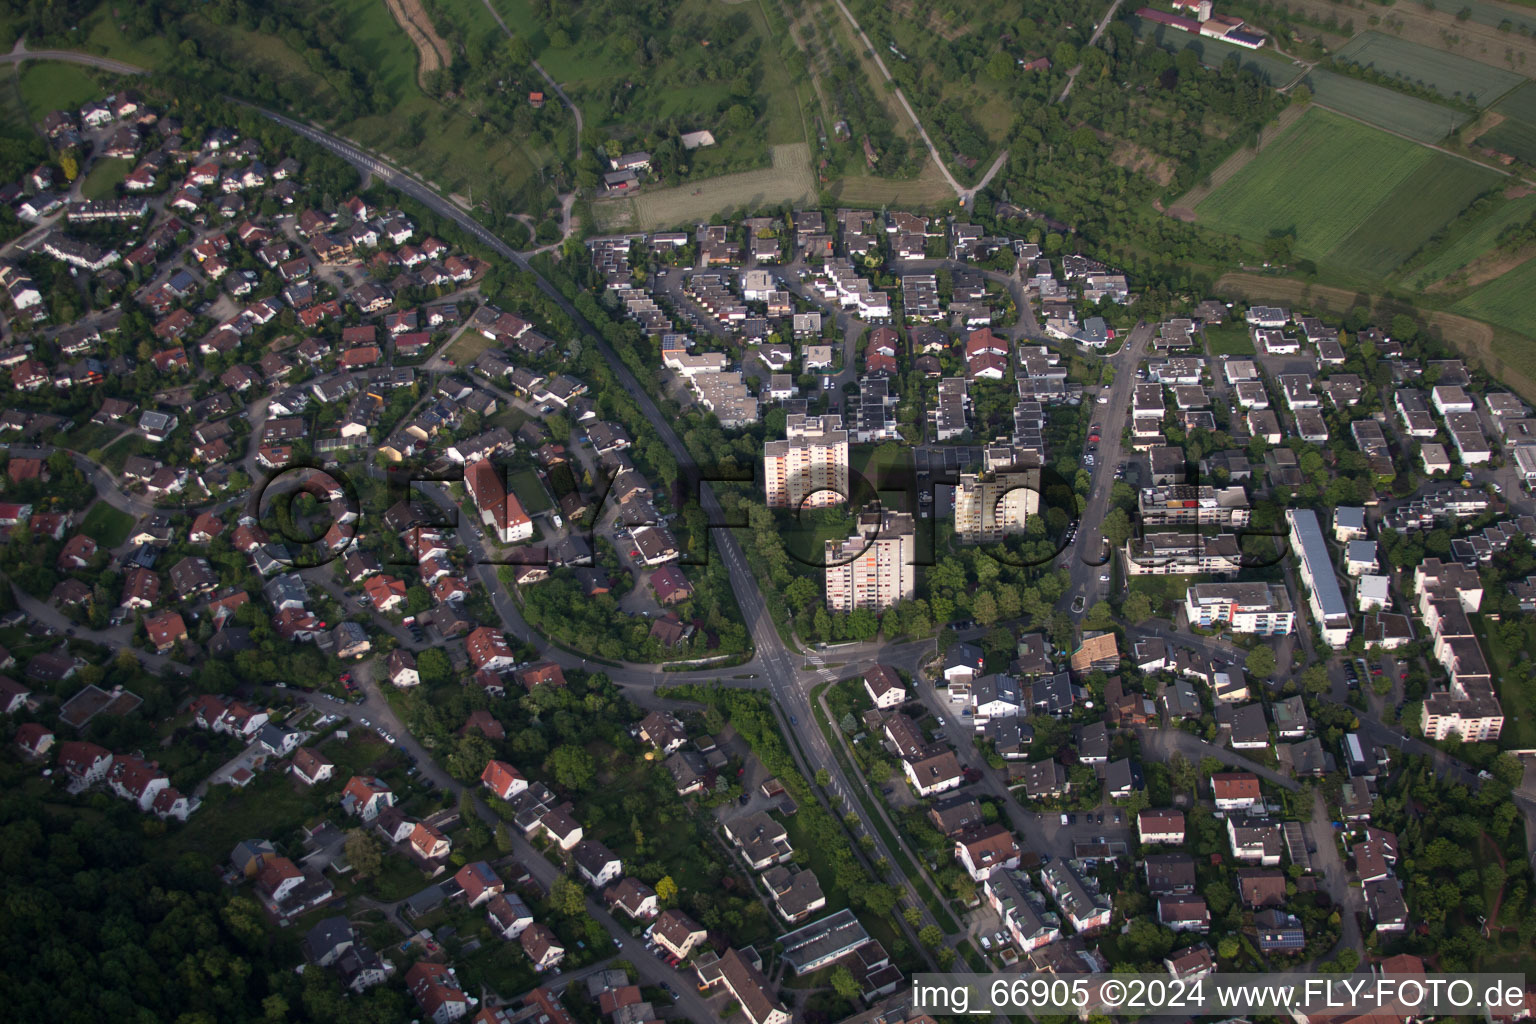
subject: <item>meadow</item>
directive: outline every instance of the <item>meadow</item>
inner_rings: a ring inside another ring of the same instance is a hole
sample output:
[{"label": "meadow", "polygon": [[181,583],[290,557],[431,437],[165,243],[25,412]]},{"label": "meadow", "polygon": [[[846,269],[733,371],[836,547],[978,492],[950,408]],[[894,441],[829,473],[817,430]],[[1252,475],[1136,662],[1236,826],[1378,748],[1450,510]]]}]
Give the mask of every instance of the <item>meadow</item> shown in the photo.
[{"label": "meadow", "polygon": [[[1465,205],[1462,197],[1396,191],[1431,162],[1431,151],[1320,109],[1311,109],[1291,129],[1201,203],[1197,212],[1203,224],[1250,240],[1261,241],[1276,232],[1291,234],[1296,255],[1322,261],[1384,207],[1382,221],[1392,215],[1444,223]],[[1369,258],[1355,245],[1342,256],[1354,259]]]},{"label": "meadow", "polygon": [[1447,98],[1464,99],[1484,108],[1526,80],[1524,76],[1511,71],[1375,31],[1367,31],[1357,36],[1335,54],[1337,59],[1360,65],[1415,85],[1431,89]]},{"label": "meadow", "polygon": [[1419,266],[1405,274],[1402,279],[1403,285],[1420,292],[1461,269],[1493,248],[1501,232],[1513,225],[1523,223],[1536,215],[1536,194],[1498,203],[1477,215],[1456,224],[1443,243]]},{"label": "meadow", "polygon": [[1468,119],[1469,114],[1398,91],[1315,68],[1304,80],[1318,103],[1376,126],[1428,143],[1438,142]]},{"label": "meadow", "polygon": [[1536,318],[1536,261],[1529,260],[1481,287],[1452,306],[1452,310],[1528,335]]}]

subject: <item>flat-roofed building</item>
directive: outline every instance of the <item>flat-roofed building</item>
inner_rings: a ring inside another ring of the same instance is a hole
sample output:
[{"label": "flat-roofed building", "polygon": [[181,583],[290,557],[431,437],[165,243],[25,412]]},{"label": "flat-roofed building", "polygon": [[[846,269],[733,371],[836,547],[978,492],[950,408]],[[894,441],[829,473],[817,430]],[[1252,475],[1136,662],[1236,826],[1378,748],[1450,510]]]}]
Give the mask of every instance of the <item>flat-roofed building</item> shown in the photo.
[{"label": "flat-roofed building", "polygon": [[1290,527],[1291,547],[1299,554],[1302,578],[1308,589],[1308,604],[1325,640],[1331,647],[1340,648],[1348,644],[1352,631],[1348,607],[1334,573],[1323,532],[1315,512],[1309,509],[1288,509],[1285,514]]}]

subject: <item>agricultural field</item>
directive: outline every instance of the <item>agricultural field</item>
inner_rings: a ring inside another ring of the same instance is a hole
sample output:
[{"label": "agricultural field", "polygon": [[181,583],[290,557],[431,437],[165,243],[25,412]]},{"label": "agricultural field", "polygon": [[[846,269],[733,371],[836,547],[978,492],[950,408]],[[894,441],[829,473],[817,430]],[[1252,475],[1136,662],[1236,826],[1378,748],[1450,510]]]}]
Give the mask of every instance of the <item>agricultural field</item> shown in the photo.
[{"label": "agricultural field", "polygon": [[1426,161],[1389,196],[1376,206],[1354,231],[1327,255],[1328,261],[1377,277],[1385,276],[1420,249],[1433,236],[1451,222],[1479,195],[1500,185],[1506,178],[1497,172],[1446,154],[1429,153]]},{"label": "agricultural field", "polygon": [[1484,108],[1527,80],[1518,73],[1375,31],[1367,31],[1357,36],[1335,54],[1336,59],[1366,67],[1416,86],[1432,89],[1445,98],[1466,100]]},{"label": "agricultural field", "polygon": [[[1312,109],[1290,130],[1200,204],[1196,211],[1203,224],[1258,242],[1277,232],[1291,234],[1293,251],[1302,258],[1336,262],[1341,268],[1377,277],[1393,267],[1466,206],[1473,196],[1497,180],[1495,174],[1452,159],[1321,109]],[[1451,188],[1441,184],[1441,175],[1453,180]],[[1425,181],[1436,183],[1426,192]]]},{"label": "agricultural field", "polygon": [[1451,307],[1453,311],[1481,319],[1517,332],[1528,334],[1536,317],[1536,261],[1527,261],[1478,289]]},{"label": "agricultural field", "polygon": [[1376,126],[1428,143],[1437,143],[1469,118],[1466,113],[1384,87],[1322,70],[1312,70],[1305,80],[1318,103]]},{"label": "agricultural field", "polygon": [[1467,266],[1493,248],[1501,232],[1511,226],[1523,223],[1536,215],[1536,195],[1501,201],[1455,225],[1444,241],[1423,264],[1403,276],[1402,283],[1416,291],[1425,290]]},{"label": "agricultural field", "polygon": [[1492,107],[1492,112],[1500,118],[1499,122],[1475,140],[1474,145],[1493,149],[1510,155],[1527,164],[1536,164],[1536,82],[1525,84],[1504,97]]}]

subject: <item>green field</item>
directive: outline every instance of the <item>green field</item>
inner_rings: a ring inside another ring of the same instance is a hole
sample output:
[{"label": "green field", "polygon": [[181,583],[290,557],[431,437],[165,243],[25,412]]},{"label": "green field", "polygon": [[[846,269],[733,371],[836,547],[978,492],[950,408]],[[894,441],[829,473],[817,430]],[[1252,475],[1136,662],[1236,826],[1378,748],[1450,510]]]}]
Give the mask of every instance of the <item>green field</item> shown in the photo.
[{"label": "green field", "polygon": [[1528,164],[1536,164],[1536,82],[1530,82],[1509,93],[1493,106],[1492,110],[1504,120],[1479,136],[1473,144],[1509,154]]},{"label": "green field", "polygon": [[133,516],[112,507],[105,500],[99,500],[92,506],[80,524],[79,531],[97,541],[104,548],[114,548],[123,543],[135,523]]},{"label": "green field", "polygon": [[1452,311],[1485,320],[1528,336],[1536,313],[1536,261],[1528,261],[1475,291],[1451,307]]},{"label": "green field", "polygon": [[1344,241],[1328,254],[1328,261],[1376,276],[1384,276],[1417,251],[1427,240],[1457,217],[1478,195],[1499,185],[1504,179],[1499,173],[1448,155],[1434,153],[1387,198],[1382,201]]},{"label": "green field", "polygon": [[1526,80],[1523,76],[1511,71],[1375,31],[1366,31],[1337,51],[1336,59],[1360,65],[1415,85],[1431,89],[1445,97],[1463,99],[1481,106],[1487,106]]},{"label": "green field", "polygon": [[1536,164],[1536,125],[1511,118],[1483,133],[1476,139],[1475,146],[1485,147],[1514,156],[1517,159],[1528,164]]},{"label": "green field", "polygon": [[94,200],[111,198],[115,196],[117,187],[133,167],[133,161],[120,159],[107,158],[96,161],[86,175],[81,185],[82,192],[86,198]]},{"label": "green field", "polygon": [[1309,73],[1305,81],[1318,103],[1376,126],[1425,142],[1436,143],[1468,119],[1466,113],[1387,88],[1326,71],[1315,69]]},{"label": "green field", "polygon": [[553,505],[546,488],[532,468],[525,468],[509,474],[508,483],[511,489],[517,496],[529,516],[535,515],[550,509]]},{"label": "green field", "polygon": [[1492,249],[1500,233],[1511,225],[1523,223],[1536,215],[1536,195],[1510,200],[1504,200],[1464,222],[1457,224],[1443,246],[1432,258],[1403,278],[1404,284],[1415,290],[1421,290],[1461,269],[1477,257]]},{"label": "green field", "polygon": [[77,109],[86,102],[101,95],[103,90],[90,71],[80,66],[51,62],[27,62],[21,71],[19,84],[21,95],[34,122],[41,121],[48,113],[62,109]]},{"label": "green field", "polygon": [[1211,356],[1254,356],[1256,351],[1249,328],[1244,323],[1236,322],[1205,326],[1203,330]]},{"label": "green field", "polygon": [[[1196,210],[1202,223],[1257,242],[1276,232],[1291,233],[1295,254],[1315,260],[1334,261],[1344,268],[1378,275],[1393,266],[1463,208],[1470,197],[1493,180],[1492,172],[1466,173],[1429,150],[1320,109],[1313,109],[1234,177],[1213,192]],[[1442,188],[1436,175],[1450,176],[1455,187]],[[1373,248],[1369,241],[1372,230],[1385,236]],[[1437,183],[1429,191],[1422,187],[1426,180]]]}]

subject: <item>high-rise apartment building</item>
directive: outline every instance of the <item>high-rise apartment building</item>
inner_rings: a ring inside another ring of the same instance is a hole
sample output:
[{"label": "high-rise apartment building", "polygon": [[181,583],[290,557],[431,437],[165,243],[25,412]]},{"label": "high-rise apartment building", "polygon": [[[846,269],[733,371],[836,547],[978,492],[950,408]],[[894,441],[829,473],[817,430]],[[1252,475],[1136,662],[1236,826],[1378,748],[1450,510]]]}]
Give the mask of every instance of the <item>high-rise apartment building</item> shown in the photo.
[{"label": "high-rise apartment building", "polygon": [[833,414],[814,416],[797,413],[786,417],[786,440],[766,441],[764,460],[766,503],[771,508],[827,507],[843,503],[849,494],[849,438],[840,416]]},{"label": "high-rise apartment building", "polygon": [[859,608],[881,610],[915,595],[915,526],[911,514],[875,511],[859,514],[854,535],[842,541],[825,541],[825,589],[828,609],[846,613]]}]

